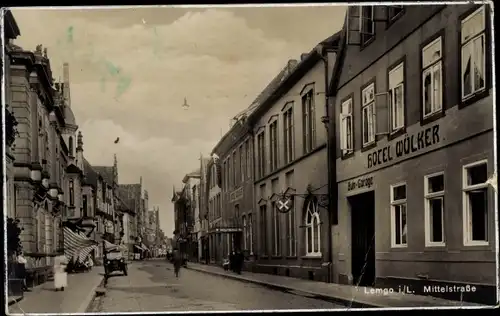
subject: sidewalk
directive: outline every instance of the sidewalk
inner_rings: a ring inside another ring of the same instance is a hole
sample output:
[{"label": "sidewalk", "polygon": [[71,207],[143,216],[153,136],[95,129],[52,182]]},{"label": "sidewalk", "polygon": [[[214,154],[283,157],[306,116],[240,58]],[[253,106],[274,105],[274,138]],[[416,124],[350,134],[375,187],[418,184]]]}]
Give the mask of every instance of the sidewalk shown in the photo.
[{"label": "sidewalk", "polygon": [[305,280],[282,276],[247,272],[243,271],[241,275],[225,271],[221,268],[215,266],[203,265],[189,262],[187,268],[193,270],[251,283],[258,284],[278,290],[290,292],[294,294],[308,296],[313,296],[314,298],[339,303],[351,308],[387,308],[422,307],[486,307],[483,305],[472,303],[446,300],[429,296],[424,296],[400,293],[374,293],[369,291],[373,288],[359,287],[314,281]]},{"label": "sidewalk", "polygon": [[104,277],[104,268],[96,266],[88,273],[68,274],[68,287],[63,291],[56,292],[53,287],[53,282],[49,281],[32,289],[32,292],[24,292],[24,298],[8,307],[9,314],[42,313],[84,313],[94,297],[96,288],[100,285]]}]

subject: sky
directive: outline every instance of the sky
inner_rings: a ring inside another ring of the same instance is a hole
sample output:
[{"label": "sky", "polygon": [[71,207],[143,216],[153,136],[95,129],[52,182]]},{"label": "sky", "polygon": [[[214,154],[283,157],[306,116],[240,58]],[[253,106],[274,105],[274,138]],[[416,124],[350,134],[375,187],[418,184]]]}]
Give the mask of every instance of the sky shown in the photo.
[{"label": "sky", "polygon": [[[22,34],[14,43],[28,50],[34,50],[39,43],[47,48],[54,77],[58,81],[62,76],[62,64],[68,61],[70,70],[71,106],[84,141],[84,156],[93,165],[112,165],[114,153],[118,160],[119,184],[138,183],[141,176],[149,197],[150,210],[157,205],[160,210],[160,227],[170,237],[174,229],[172,197],[172,187],[181,188],[183,175],[198,169],[200,154],[208,157],[223,133],[228,132],[230,119],[247,107],[286,64],[289,59],[300,59],[300,54],[308,52],[318,43],[340,30],[344,21],[345,7],[336,6],[254,7],[235,8],[151,7],[119,9],[72,9],[56,10],[24,8],[11,10]],[[183,109],[184,97],[189,105],[188,109]],[[117,136],[121,140],[115,145]]]}]

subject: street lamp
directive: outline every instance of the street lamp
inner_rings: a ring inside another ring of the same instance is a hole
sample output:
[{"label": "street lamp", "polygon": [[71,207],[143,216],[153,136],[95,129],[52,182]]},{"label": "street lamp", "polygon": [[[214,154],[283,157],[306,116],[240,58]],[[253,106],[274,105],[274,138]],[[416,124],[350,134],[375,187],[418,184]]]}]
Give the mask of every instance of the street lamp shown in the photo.
[{"label": "street lamp", "polygon": [[46,189],[48,190],[49,186],[49,180],[50,176],[48,172],[44,170],[42,173],[41,178],[42,176],[42,186]]},{"label": "street lamp", "polygon": [[39,183],[41,181],[42,177],[41,173],[42,169],[41,165],[37,163],[34,163],[31,170],[30,175],[31,180],[35,182],[35,183]]}]

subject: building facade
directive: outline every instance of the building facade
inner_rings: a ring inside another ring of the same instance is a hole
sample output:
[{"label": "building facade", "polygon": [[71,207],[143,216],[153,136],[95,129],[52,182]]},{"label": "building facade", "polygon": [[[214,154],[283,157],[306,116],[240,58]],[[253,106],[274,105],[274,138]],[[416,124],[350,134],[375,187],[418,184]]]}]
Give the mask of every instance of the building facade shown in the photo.
[{"label": "building facade", "polygon": [[[223,244],[222,235],[217,232],[217,227],[220,227],[222,219],[222,201],[221,182],[222,182],[218,157],[212,157],[207,165],[206,180],[206,188],[205,193],[208,206],[208,223],[209,263],[222,263],[223,258],[228,255],[227,251],[227,242]],[[224,245],[226,245],[226,252],[224,252]]]},{"label": "building facade", "polygon": [[[340,35],[336,34],[322,42],[308,54],[303,54],[300,62],[292,68],[272,93],[250,116],[254,142],[255,176],[254,198],[258,236],[256,250],[258,257],[254,270],[259,272],[276,274],[315,280],[328,281],[331,264],[329,242],[329,219],[327,198],[328,188],[327,163],[327,133],[321,119],[327,115],[327,102],[326,93],[328,86],[327,72],[335,62]],[[333,53],[327,55],[326,48]]]},{"label": "building facade", "polygon": [[[383,6],[352,7],[348,12],[345,30],[347,44],[334,94],[335,129],[339,146],[335,157],[338,198],[339,225],[335,227],[333,237],[335,278],[338,283],[372,286],[393,287],[410,284],[420,295],[425,285],[451,284],[476,285],[475,293],[445,293],[450,298],[494,302],[495,268],[494,193],[487,183],[494,171],[493,134],[493,115],[490,17],[488,5],[467,4],[463,5]],[[365,20],[360,24],[359,15]]]},{"label": "building facade", "polygon": [[199,245],[198,249],[199,257],[200,261],[207,263],[210,257],[209,252],[208,226],[209,228],[208,218],[209,208],[208,210],[209,201],[207,177],[207,170],[208,164],[211,159],[207,157],[200,156],[200,173],[199,206],[199,216],[198,220],[200,228],[200,234]]},{"label": "building facade", "polygon": [[62,192],[67,191],[65,170],[67,161],[60,161],[58,156],[67,157],[67,147],[60,130],[65,126],[65,114],[67,110],[59,90],[54,90],[50,65],[46,49],[42,51],[42,46],[38,45],[34,52],[27,51],[9,41],[6,46],[6,102],[16,122],[17,136],[13,139],[11,155],[13,161],[8,186],[11,190],[9,195],[11,204],[10,215],[18,219],[23,230],[20,237],[27,262],[26,268],[30,271],[36,267],[45,277],[51,267],[54,254],[63,252],[62,225],[66,199]]},{"label": "building facade", "polygon": [[141,212],[142,183],[142,177],[138,183],[134,184],[119,184],[118,189],[118,195],[121,200],[125,203],[130,210],[124,217],[124,222],[127,221],[128,222],[127,227],[128,232],[127,234],[129,242],[129,252],[134,253],[141,246],[137,243],[141,235],[140,232],[141,223],[138,217]]}]

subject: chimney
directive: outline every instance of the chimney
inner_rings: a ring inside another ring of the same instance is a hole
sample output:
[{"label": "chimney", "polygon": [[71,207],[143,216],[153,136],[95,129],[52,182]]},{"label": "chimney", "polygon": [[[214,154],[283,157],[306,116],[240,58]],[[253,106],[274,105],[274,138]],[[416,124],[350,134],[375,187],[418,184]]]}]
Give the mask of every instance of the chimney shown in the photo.
[{"label": "chimney", "polygon": [[63,66],[63,96],[65,103],[68,107],[71,107],[70,88],[69,68],[69,63],[64,63]]},{"label": "chimney", "polygon": [[304,53],[300,55],[300,57],[301,61],[305,59],[306,58],[308,54],[306,53]]},{"label": "chimney", "polygon": [[290,71],[294,69],[297,66],[298,62],[298,61],[294,59],[290,59],[288,62],[287,66]]}]

